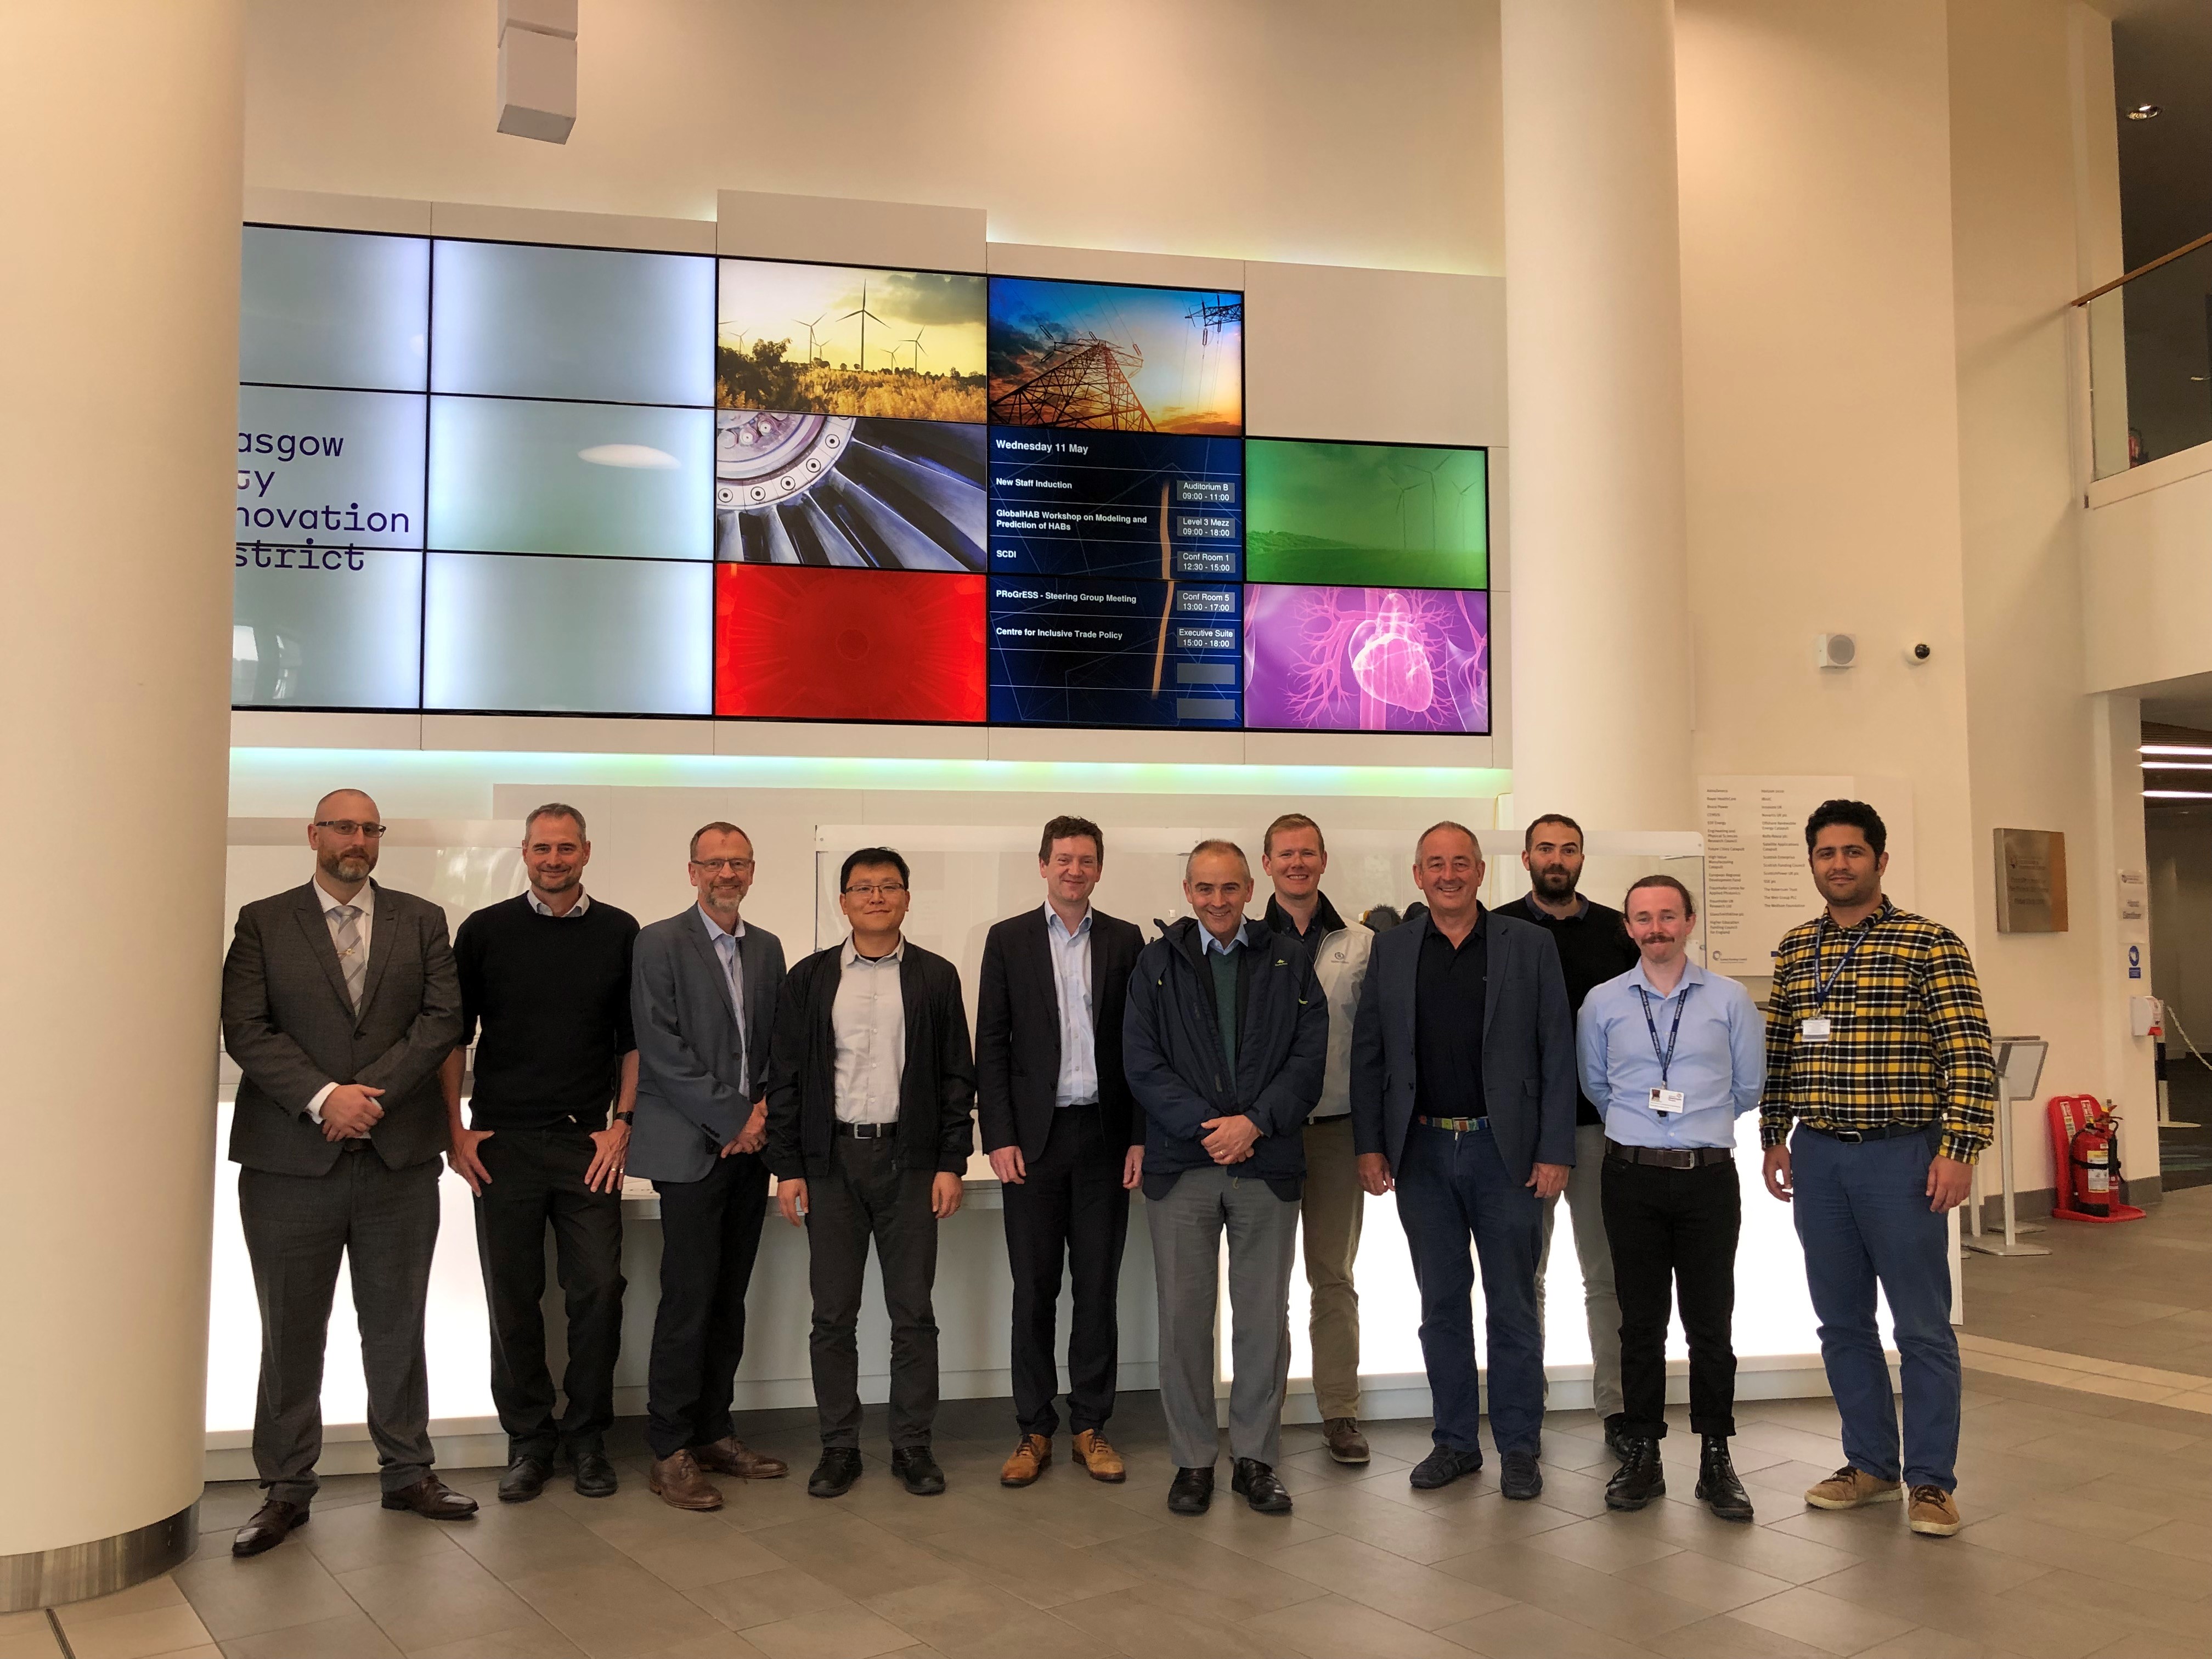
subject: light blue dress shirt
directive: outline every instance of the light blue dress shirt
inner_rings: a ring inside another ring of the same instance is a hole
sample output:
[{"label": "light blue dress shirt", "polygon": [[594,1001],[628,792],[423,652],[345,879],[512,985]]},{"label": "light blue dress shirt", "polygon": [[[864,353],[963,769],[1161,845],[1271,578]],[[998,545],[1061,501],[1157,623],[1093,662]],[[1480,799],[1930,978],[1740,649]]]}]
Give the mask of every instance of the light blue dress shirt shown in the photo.
[{"label": "light blue dress shirt", "polygon": [[[1669,1148],[1729,1147],[1735,1144],[1734,1119],[1757,1108],[1764,1085],[1764,1023],[1743,986],[1688,962],[1672,994],[1662,998],[1641,963],[1590,990],[1580,1012],[1577,1036],[1582,1088],[1601,1114],[1607,1138],[1624,1146]],[[1650,1108],[1650,1091],[1662,1086],[1662,1060],[1679,1012],[1681,1024],[1663,1085],[1684,1094],[1684,1110],[1662,1115]]]},{"label": "light blue dress shirt", "polygon": [[727,978],[736,1023],[739,1060],[738,1092],[750,1099],[750,1060],[744,1016],[744,1002],[743,966],[737,943],[746,929],[741,918],[733,933],[724,931],[701,905],[696,907]]},{"label": "light blue dress shirt", "polygon": [[1045,905],[1048,946],[1054,967],[1058,1005],[1060,1060],[1054,1105],[1060,1107],[1095,1103],[1099,1097],[1090,968],[1090,943],[1093,917],[1089,908],[1072,933],[1048,903]]}]

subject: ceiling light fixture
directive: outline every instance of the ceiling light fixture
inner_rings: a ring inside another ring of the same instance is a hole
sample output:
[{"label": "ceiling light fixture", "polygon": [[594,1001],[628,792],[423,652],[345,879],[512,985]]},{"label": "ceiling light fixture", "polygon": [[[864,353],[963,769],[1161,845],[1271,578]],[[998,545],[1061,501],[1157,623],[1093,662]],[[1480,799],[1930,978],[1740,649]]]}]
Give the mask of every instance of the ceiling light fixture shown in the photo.
[{"label": "ceiling light fixture", "polygon": [[2212,758],[2212,745],[2190,744],[2143,744],[2139,746],[2138,752],[2143,755],[2186,757]]},{"label": "ceiling light fixture", "polygon": [[2212,771],[2212,762],[2163,760],[2149,759],[2140,763],[2142,769],[2167,771],[2176,770],[2192,771]]},{"label": "ceiling light fixture", "polygon": [[2145,121],[2155,118],[2162,112],[2160,106],[2154,104],[2142,104],[2125,111],[2126,118],[2135,121]]},{"label": "ceiling light fixture", "polygon": [[2212,792],[2161,790],[2146,790],[2142,792],[2144,799],[2212,800]]}]

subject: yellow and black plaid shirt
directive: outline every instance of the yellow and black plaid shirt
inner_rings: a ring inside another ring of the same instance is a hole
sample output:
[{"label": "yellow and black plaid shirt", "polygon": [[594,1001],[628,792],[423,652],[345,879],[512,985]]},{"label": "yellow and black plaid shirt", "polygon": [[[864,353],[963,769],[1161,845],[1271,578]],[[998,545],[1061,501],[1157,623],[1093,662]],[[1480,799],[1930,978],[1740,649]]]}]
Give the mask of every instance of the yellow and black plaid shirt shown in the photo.
[{"label": "yellow and black plaid shirt", "polygon": [[[1948,928],[1900,910],[1885,898],[1877,912],[1854,929],[1838,929],[1824,917],[1789,932],[1776,954],[1766,1045],[1767,1071],[1760,1125],[1763,1146],[1784,1141],[1793,1117],[1815,1127],[1846,1131],[1942,1121],[1941,1155],[1971,1163],[1993,1137],[1996,1073],[1990,1034],[1974,969],[1964,943]],[[1829,1040],[1808,1042],[1802,1035],[1802,1022],[1818,1015],[1832,1021]],[[1818,988],[1820,972],[1832,976],[1824,998]]]}]

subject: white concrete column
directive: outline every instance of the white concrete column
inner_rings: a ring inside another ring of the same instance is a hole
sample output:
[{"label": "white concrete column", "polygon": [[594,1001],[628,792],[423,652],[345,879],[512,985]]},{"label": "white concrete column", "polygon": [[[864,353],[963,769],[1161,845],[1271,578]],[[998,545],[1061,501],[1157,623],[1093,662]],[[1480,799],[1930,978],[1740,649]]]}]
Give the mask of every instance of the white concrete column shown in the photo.
[{"label": "white concrete column", "polygon": [[0,69],[0,315],[9,320],[0,427],[0,1133],[9,1174],[0,1210],[0,1610],[96,1595],[165,1568],[189,1545],[201,1485],[218,980],[227,786],[227,674],[242,153],[241,0],[112,5],[28,0],[8,7]]},{"label": "white concrete column", "polygon": [[1674,20],[1672,0],[1504,0],[1501,11],[1509,424],[1513,810],[1522,824],[1543,811],[1564,811],[1593,830],[1690,829],[1692,694],[1687,612]]}]

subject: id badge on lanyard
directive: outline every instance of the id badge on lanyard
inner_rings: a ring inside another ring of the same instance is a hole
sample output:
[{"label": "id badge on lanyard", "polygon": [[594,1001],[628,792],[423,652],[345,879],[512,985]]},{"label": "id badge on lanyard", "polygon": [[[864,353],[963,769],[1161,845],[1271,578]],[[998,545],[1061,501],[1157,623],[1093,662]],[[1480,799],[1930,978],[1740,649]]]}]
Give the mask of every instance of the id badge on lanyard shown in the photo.
[{"label": "id badge on lanyard", "polygon": [[1668,1086],[1671,1062],[1678,1041],[1682,1018],[1692,985],[1683,985],[1665,1050],[1662,1052],[1647,994],[1640,985],[1635,988],[1645,1018],[1655,1058],[1662,1067],[1662,1084],[1648,1091],[1648,1107],[1654,1114],[1662,1117],[1681,1114],[1686,1109],[1685,1094]]},{"label": "id badge on lanyard", "polygon": [[1800,1020],[1800,1040],[1808,1043],[1825,1043],[1833,1039],[1832,1022],[1825,1011],[1826,1000],[1856,952],[1873,931],[1869,925],[1844,951],[1834,971],[1823,976],[1820,969],[1824,952],[1826,934],[1830,923],[1824,915],[1816,939],[1814,970],[1816,1012]]}]

